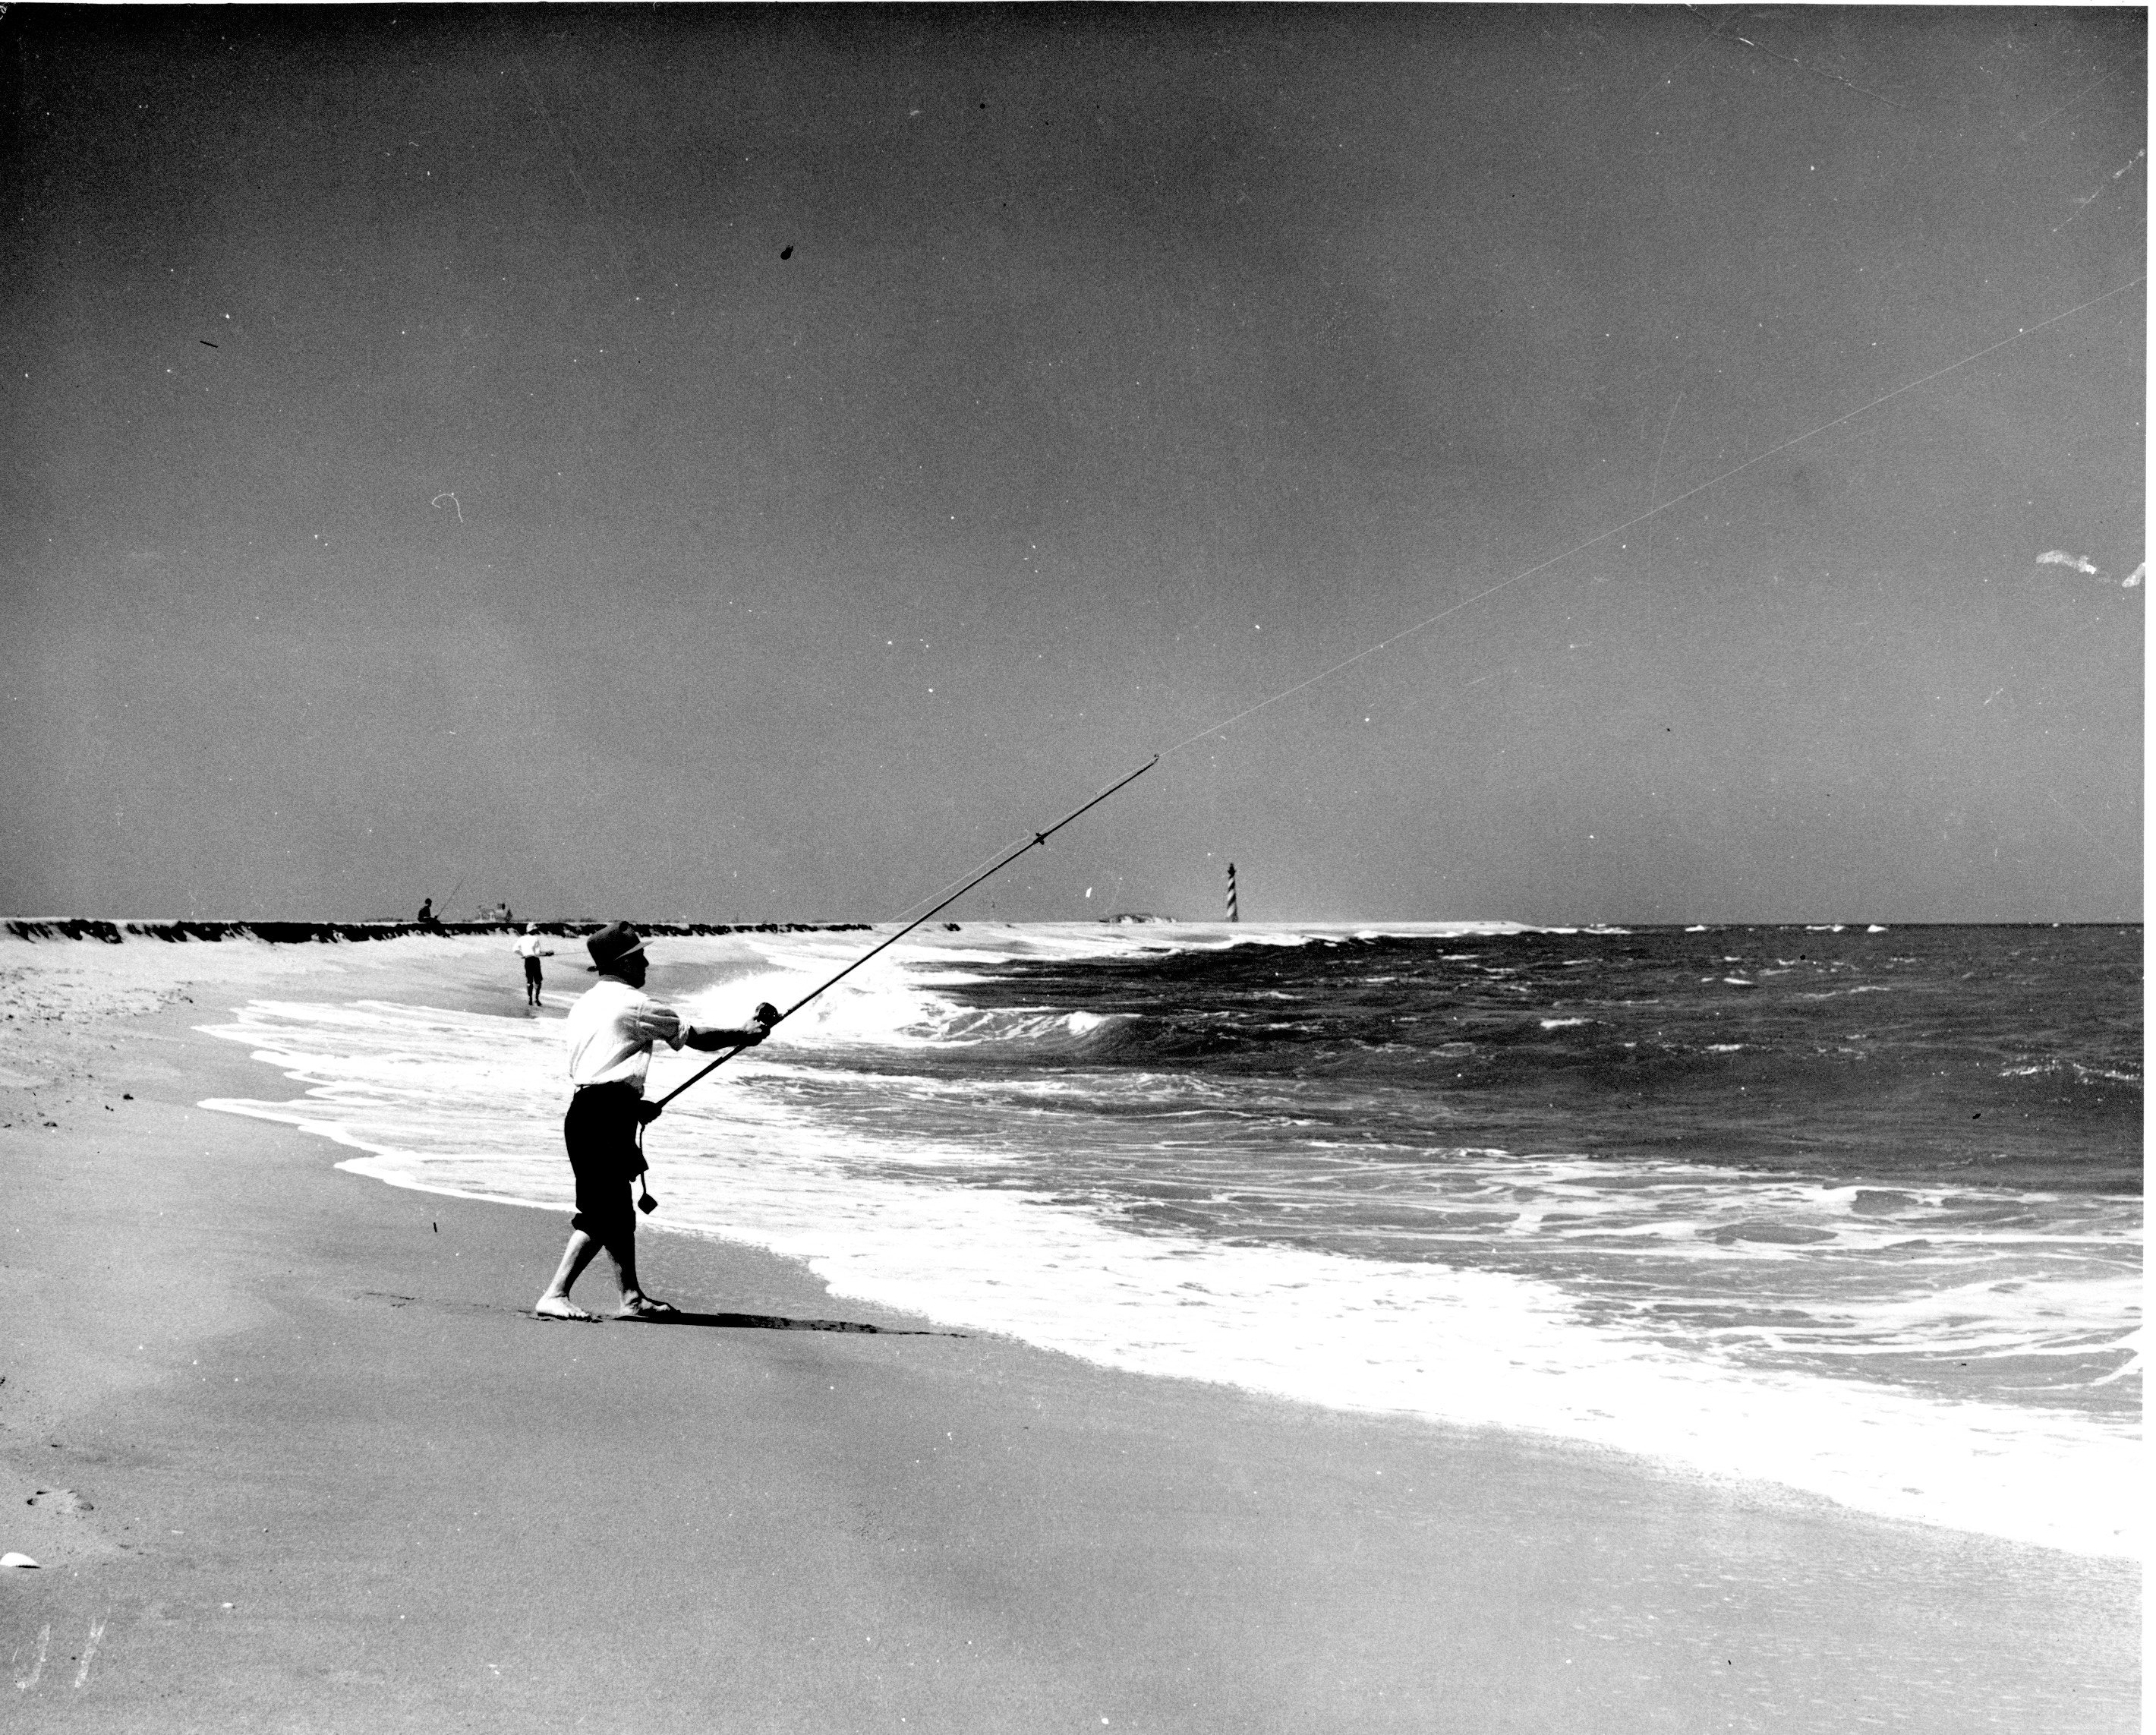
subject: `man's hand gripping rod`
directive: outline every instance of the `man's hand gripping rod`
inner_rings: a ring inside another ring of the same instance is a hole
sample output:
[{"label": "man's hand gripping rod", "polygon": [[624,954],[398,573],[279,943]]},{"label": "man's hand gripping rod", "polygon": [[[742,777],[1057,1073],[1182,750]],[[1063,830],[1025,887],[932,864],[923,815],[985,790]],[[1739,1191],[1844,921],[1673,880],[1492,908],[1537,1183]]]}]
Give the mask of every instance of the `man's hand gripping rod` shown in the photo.
[{"label": "man's hand gripping rod", "polygon": [[[1050,827],[1040,832],[911,921],[797,1001],[766,1025],[767,1030],[793,1014],[855,970],[957,901],[960,897],[1035,846],[1044,846],[1050,837],[1152,768],[1160,757],[1157,753],[1143,765],[1106,788]],[[651,1115],[743,1050],[738,1046],[726,1050],[685,1082],[648,1106]]]}]

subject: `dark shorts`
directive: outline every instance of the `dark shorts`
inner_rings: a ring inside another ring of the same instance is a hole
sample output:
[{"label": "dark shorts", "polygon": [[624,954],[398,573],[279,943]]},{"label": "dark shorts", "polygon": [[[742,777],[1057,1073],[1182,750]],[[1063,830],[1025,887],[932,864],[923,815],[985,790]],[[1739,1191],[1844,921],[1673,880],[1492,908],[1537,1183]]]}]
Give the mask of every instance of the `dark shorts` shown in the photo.
[{"label": "dark shorts", "polygon": [[564,1120],[565,1142],[575,1179],[577,1211],[571,1225],[603,1243],[624,1241],[634,1235],[635,1219],[629,1188],[646,1167],[637,1142],[641,1089],[632,1086],[599,1086],[577,1091]]},{"label": "dark shorts", "polygon": [[523,961],[525,976],[527,982],[535,984],[542,982],[542,973],[539,957],[527,955]]}]

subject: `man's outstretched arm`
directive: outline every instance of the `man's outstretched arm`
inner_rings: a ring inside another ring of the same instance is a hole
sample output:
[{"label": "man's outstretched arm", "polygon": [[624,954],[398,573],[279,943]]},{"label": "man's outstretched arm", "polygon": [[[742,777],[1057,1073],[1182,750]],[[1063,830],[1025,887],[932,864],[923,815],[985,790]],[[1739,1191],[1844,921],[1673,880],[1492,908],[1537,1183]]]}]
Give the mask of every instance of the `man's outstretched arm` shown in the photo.
[{"label": "man's outstretched arm", "polygon": [[725,1049],[752,1047],[762,1042],[771,1027],[779,1021],[779,1014],[767,1002],[757,1007],[753,1023],[744,1027],[710,1029],[685,1025],[682,1026],[682,1039],[688,1046],[707,1052]]}]

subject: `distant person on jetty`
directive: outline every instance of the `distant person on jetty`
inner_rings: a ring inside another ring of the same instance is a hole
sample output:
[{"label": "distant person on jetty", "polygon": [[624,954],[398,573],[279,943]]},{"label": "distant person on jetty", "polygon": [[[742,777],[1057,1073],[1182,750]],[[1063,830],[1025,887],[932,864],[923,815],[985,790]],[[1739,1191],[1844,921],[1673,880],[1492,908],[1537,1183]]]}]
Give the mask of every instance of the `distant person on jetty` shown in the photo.
[{"label": "distant person on jetty", "polygon": [[706,1051],[760,1044],[776,1014],[747,1028],[706,1029],[689,1025],[674,1011],[641,993],[648,969],[641,937],[629,924],[617,921],[589,937],[586,944],[601,980],[578,998],[565,1022],[573,1095],[563,1129],[575,1181],[577,1211],[560,1266],[533,1310],[543,1318],[588,1321],[595,1317],[570,1301],[569,1290],[602,1247],[616,1267],[622,1298],[619,1317],[650,1319],[672,1317],[677,1310],[642,1294],[636,1271],[631,1187],[645,1169],[638,1134],[659,1112],[642,1095],[654,1040]]},{"label": "distant person on jetty", "polygon": [[527,925],[526,934],[519,940],[515,949],[522,959],[528,1006],[537,1007],[542,1004],[542,970],[539,960],[543,957],[554,955],[554,949],[544,947],[540,939],[538,925],[535,922]]},{"label": "distant person on jetty", "polygon": [[418,926],[425,928],[435,928],[440,926],[433,910],[431,896],[424,899],[415,919]]}]

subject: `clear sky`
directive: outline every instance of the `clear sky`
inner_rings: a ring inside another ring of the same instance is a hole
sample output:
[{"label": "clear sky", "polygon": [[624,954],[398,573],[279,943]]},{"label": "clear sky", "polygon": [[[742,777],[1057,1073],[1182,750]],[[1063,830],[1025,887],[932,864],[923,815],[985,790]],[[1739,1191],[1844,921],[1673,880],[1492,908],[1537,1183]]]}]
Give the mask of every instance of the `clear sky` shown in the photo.
[{"label": "clear sky", "polygon": [[[1164,748],[1156,768],[953,913],[1057,920],[1134,909],[1209,917],[1235,860],[1246,917],[1678,921],[2138,919],[2146,316],[2145,16],[2139,10],[1518,8],[74,9],[17,4],[2,18],[0,913],[361,917],[507,900],[521,914],[886,920]],[[1424,620],[1431,624],[1213,734],[1212,726]]]}]

